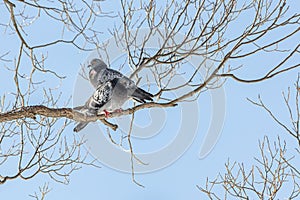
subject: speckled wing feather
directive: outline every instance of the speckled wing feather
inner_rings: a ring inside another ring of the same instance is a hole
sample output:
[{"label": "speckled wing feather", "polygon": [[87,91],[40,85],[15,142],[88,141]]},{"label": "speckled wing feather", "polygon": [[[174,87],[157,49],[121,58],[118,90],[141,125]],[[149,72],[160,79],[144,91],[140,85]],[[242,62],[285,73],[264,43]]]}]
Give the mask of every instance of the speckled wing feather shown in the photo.
[{"label": "speckled wing feather", "polygon": [[[114,88],[112,81],[109,81],[104,84],[99,86],[95,91],[93,95],[87,101],[82,109],[79,111],[88,116],[92,116],[97,114],[101,112],[105,109],[106,106],[105,105],[111,100],[113,92],[113,86]],[[87,126],[88,122],[79,122],[73,130],[74,132],[78,132]]]},{"label": "speckled wing feather", "polygon": [[100,109],[102,111],[104,106],[111,98],[112,97],[113,89],[112,83],[111,81],[107,81],[107,82],[97,88],[90,100],[86,102],[86,107],[91,111],[89,112],[95,113],[99,112]]}]

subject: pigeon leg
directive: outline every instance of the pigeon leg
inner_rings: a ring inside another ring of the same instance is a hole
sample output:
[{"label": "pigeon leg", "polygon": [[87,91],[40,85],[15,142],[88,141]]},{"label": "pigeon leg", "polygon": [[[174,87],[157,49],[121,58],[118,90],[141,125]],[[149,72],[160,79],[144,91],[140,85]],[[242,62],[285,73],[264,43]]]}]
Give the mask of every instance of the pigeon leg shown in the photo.
[{"label": "pigeon leg", "polygon": [[108,118],[110,114],[111,113],[106,110],[104,110],[105,117]]}]

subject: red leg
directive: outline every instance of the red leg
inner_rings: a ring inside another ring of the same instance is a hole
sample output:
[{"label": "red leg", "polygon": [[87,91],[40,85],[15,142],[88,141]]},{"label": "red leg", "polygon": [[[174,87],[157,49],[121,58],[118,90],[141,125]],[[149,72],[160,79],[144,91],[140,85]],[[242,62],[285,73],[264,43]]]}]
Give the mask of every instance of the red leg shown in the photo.
[{"label": "red leg", "polygon": [[110,114],[111,113],[106,110],[104,110],[105,117],[108,118]]}]

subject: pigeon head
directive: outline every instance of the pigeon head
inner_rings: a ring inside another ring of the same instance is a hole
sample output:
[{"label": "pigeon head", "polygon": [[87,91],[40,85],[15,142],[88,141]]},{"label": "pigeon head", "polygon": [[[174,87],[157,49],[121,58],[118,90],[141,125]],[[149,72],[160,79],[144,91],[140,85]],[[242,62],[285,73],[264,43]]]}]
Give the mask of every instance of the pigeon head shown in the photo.
[{"label": "pigeon head", "polygon": [[91,70],[89,71],[93,70],[97,72],[101,71],[103,69],[107,68],[107,65],[101,60],[96,58],[92,60],[91,61],[89,66],[88,64],[88,68]]}]

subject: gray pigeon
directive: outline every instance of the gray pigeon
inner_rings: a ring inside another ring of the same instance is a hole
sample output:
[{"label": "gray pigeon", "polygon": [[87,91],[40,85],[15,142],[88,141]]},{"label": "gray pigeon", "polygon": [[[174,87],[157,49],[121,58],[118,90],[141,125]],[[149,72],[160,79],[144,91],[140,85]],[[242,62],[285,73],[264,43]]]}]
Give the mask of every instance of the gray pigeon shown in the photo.
[{"label": "gray pigeon", "polygon": [[136,86],[134,82],[127,77],[125,76],[121,73],[115,70],[108,68],[108,66],[101,60],[96,58],[91,61],[89,66],[88,66],[90,69],[89,74],[89,78],[92,85],[96,88],[100,85],[101,85],[112,79],[117,78],[122,78],[122,81],[125,87],[132,92],[130,96],[135,100],[141,103],[145,103],[146,101],[145,100],[153,101],[152,100],[153,95],[150,93]]},{"label": "gray pigeon", "polygon": [[[115,78],[106,82],[98,87],[92,96],[88,100],[80,111],[81,112],[88,116],[93,116],[104,112],[107,118],[110,112],[118,111],[121,110],[121,106],[129,99],[130,99],[135,92],[137,87],[136,86],[128,85],[128,80],[123,77],[121,78]],[[74,129],[74,132],[78,132],[84,128],[89,122],[79,122]]]}]

